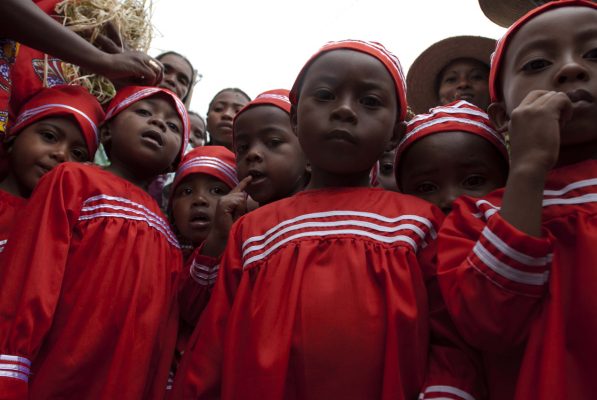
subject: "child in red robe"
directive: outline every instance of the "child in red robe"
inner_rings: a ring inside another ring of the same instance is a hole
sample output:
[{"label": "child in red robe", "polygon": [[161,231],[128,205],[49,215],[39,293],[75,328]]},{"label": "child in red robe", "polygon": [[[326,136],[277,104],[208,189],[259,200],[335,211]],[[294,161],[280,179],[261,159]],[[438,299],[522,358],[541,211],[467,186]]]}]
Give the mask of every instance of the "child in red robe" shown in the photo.
[{"label": "child in red robe", "polygon": [[290,108],[289,91],[284,89],[277,89],[264,92],[258,96],[236,114],[233,124],[233,145],[236,156],[239,178],[243,179],[248,176],[253,177],[247,188],[247,192],[253,200],[262,205],[288,197],[304,189],[309,179],[305,157],[290,123]]},{"label": "child in red robe", "polygon": [[102,131],[103,143],[113,163],[105,170],[93,165],[63,163],[41,179],[6,247],[1,261],[5,267],[0,272],[0,398],[131,399],[162,398],[175,344],[178,319],[176,296],[182,261],[178,242],[166,218],[146,191],[146,187],[156,175],[175,168],[188,141],[189,125],[185,107],[175,94],[165,89],[149,87],[128,87],[119,92],[108,108]]},{"label": "child in red robe", "polygon": [[82,87],[61,85],[51,88],[43,89],[34,96],[20,109],[16,123],[11,129],[3,144],[3,149],[7,154],[10,168],[6,177],[0,181],[0,253],[6,244],[10,230],[21,209],[42,175],[64,161],[86,162],[91,160],[98,146],[99,136],[98,125],[103,121],[104,113],[98,101]]},{"label": "child in red robe", "polygon": [[[425,379],[429,349],[430,325],[438,335],[445,327],[440,298],[434,289],[435,232],[443,217],[440,210],[428,203],[409,196],[369,187],[369,172],[384,150],[394,147],[402,132],[406,109],[404,81],[398,59],[378,43],[350,40],[329,43],[310,59],[299,75],[291,92],[291,121],[313,172],[307,190],[264,206],[240,218],[233,226],[210,303],[200,319],[176,380],[171,398],[274,399],[329,398],[360,399],[413,399],[422,391],[433,394],[449,392],[456,398],[468,398],[475,388],[467,385],[470,370],[461,370],[450,380],[446,374]],[[454,363],[459,356],[454,353],[431,350],[435,358]]]},{"label": "child in red robe", "polygon": [[452,203],[462,195],[481,197],[496,189],[504,186],[508,170],[508,153],[503,135],[495,131],[486,112],[470,103],[463,100],[433,108],[426,114],[418,115],[408,122],[406,134],[398,145],[395,162],[395,179],[402,193],[410,194],[431,202],[439,207],[447,214],[451,211]]},{"label": "child in red robe", "polygon": [[499,43],[493,58],[490,80],[491,104],[489,113],[497,129],[510,133],[511,157],[510,170],[506,186],[481,199],[464,197],[456,202],[440,233],[438,248],[440,285],[450,313],[465,339],[480,350],[497,354],[522,347],[523,354],[514,399],[591,399],[597,391],[595,359],[597,352],[597,300],[595,296],[597,247],[597,227],[595,223],[597,211],[597,58],[597,4],[589,1],[565,0],[546,4],[528,13],[511,26]]}]

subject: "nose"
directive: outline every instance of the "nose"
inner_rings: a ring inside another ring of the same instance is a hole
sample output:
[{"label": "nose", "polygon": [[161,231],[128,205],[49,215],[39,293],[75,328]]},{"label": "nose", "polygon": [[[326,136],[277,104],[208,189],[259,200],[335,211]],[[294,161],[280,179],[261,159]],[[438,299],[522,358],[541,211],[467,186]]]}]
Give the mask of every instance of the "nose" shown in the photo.
[{"label": "nose", "polygon": [[355,123],[357,120],[357,116],[354,110],[350,99],[341,99],[336,108],[333,110],[331,115],[332,119],[350,123]]},{"label": "nose", "polygon": [[65,145],[59,145],[54,147],[50,156],[54,160],[58,163],[62,163],[69,160],[68,153],[68,147]]},{"label": "nose", "polygon": [[222,119],[226,119],[231,120],[233,119],[236,113],[234,109],[231,107],[226,107],[223,112],[222,115]]},{"label": "nose", "polygon": [[460,192],[451,188],[447,188],[440,193],[440,197],[438,205],[444,214],[447,214],[451,212],[454,201],[460,196]]},{"label": "nose", "polygon": [[587,81],[589,77],[588,73],[585,67],[574,58],[570,57],[560,68],[557,72],[556,79],[558,84],[563,84],[578,81]]},{"label": "nose", "polygon": [[465,75],[463,75],[459,77],[458,82],[458,86],[456,86],[460,89],[468,88],[471,86],[469,78]]},{"label": "nose", "polygon": [[205,206],[209,205],[207,198],[206,192],[204,190],[200,190],[198,191],[197,191],[193,198],[192,206]]},{"label": "nose", "polygon": [[165,132],[167,129],[166,125],[163,119],[159,116],[154,114],[151,119],[150,122],[150,124],[157,126],[162,132]]},{"label": "nose", "polygon": [[260,162],[263,161],[263,153],[261,147],[258,145],[252,145],[249,149],[247,153],[246,160],[250,163]]}]

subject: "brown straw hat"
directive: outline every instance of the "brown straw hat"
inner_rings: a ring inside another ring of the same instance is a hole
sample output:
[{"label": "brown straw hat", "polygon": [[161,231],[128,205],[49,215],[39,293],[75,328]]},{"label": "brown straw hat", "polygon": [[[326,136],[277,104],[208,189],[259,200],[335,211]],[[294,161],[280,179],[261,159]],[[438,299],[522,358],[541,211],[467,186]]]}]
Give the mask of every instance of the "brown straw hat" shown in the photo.
[{"label": "brown straw hat", "polygon": [[437,77],[444,67],[454,60],[464,58],[470,58],[486,64],[489,70],[491,53],[495,50],[497,40],[478,36],[457,36],[444,39],[435,43],[418,56],[411,66],[407,74],[408,102],[411,109],[417,114],[425,113],[431,108],[439,105],[436,85]]},{"label": "brown straw hat", "polygon": [[479,4],[483,12],[491,21],[500,26],[507,28],[518,19],[532,9],[548,2],[550,0],[479,0]]}]

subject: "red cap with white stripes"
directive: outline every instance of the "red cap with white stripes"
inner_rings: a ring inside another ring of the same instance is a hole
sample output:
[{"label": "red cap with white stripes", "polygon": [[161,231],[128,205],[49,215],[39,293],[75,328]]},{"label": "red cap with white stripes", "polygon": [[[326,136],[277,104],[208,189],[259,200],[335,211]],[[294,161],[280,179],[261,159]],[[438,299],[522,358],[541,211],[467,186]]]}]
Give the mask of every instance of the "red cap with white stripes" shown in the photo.
[{"label": "red cap with white stripes", "polygon": [[129,86],[118,91],[116,95],[109,104],[106,114],[105,121],[109,121],[125,109],[137,102],[146,98],[161,94],[165,96],[174,106],[181,120],[183,128],[182,137],[182,142],[176,164],[179,164],[182,159],[189,140],[190,130],[190,124],[188,114],[184,103],[179,99],[177,95],[167,89],[157,87]]},{"label": "red cap with white stripes", "polygon": [[235,155],[229,150],[222,146],[203,146],[195,148],[185,155],[181,164],[177,170],[175,178],[172,186],[171,197],[175,192],[176,188],[184,178],[192,174],[206,174],[212,176],[226,184],[231,189],[238,185],[239,182],[237,177]]},{"label": "red cap with white stripes", "polygon": [[513,37],[518,30],[532,19],[550,10],[563,7],[587,7],[597,9],[597,3],[584,0],[562,0],[558,1],[551,1],[539,7],[533,9],[513,23],[502,38],[498,40],[495,52],[492,54],[489,84],[490,97],[492,102],[497,102],[501,100],[502,92],[500,86],[500,78],[501,70],[507,49]]},{"label": "red cap with white stripes", "polygon": [[312,63],[323,54],[332,50],[345,49],[353,50],[368,54],[376,58],[383,64],[390,74],[395,84],[399,113],[400,121],[404,121],[407,113],[407,105],[405,77],[399,59],[381,44],[373,41],[353,40],[348,40],[334,41],[326,43],[323,47],[308,60],[299,73],[290,92],[290,100],[293,105],[297,107],[299,91],[301,87],[304,76]]},{"label": "red cap with white stripes", "polygon": [[470,133],[484,138],[497,148],[507,161],[509,157],[504,137],[494,129],[488,116],[481,108],[462,100],[443,106],[436,107],[431,109],[428,114],[422,114],[418,115],[408,122],[406,133],[397,148],[395,162],[395,174],[397,174],[400,160],[405,151],[417,141],[429,135],[444,132],[452,132],[457,131]]},{"label": "red cap with white stripes", "polygon": [[104,119],[104,112],[97,99],[84,88],[76,85],[58,85],[53,87],[40,90],[20,108],[15,125],[9,129],[8,136],[15,135],[31,124],[42,119],[60,116],[71,116],[80,127],[86,144],[90,159],[92,160],[99,144],[99,132],[98,127]]}]

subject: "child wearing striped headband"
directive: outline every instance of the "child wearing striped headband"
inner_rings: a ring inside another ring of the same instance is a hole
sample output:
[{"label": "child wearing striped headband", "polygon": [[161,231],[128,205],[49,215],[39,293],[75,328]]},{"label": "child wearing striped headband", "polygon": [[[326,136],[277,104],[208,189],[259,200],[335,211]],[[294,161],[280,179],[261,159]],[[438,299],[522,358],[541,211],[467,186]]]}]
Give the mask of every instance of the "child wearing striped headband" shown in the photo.
[{"label": "child wearing striped headband", "polygon": [[104,113],[98,101],[82,87],[61,85],[56,87],[43,89],[34,96],[21,108],[15,125],[11,128],[3,146],[10,166],[6,177],[0,181],[0,253],[6,243],[14,221],[42,175],[56,166],[67,161],[82,162],[91,160],[97,148],[99,139],[97,126],[103,121]]},{"label": "child wearing striped headband", "polygon": [[246,212],[246,203],[247,195],[243,191],[252,177],[238,181],[234,154],[222,146],[204,146],[192,150],[184,156],[183,161],[177,171],[172,187],[170,203],[170,215],[182,243],[190,245],[192,255],[187,253],[180,298],[184,300],[181,305],[181,323],[178,330],[177,355],[183,351],[196,323],[208,300],[217,276],[220,257],[226,245],[230,228],[233,222]]},{"label": "child wearing striped headband", "polygon": [[395,163],[395,178],[401,192],[419,197],[436,205],[446,214],[451,211],[454,200],[462,195],[481,197],[498,188],[504,186],[508,170],[508,154],[503,136],[494,130],[487,114],[479,108],[465,101],[459,101],[443,106],[432,108],[428,114],[418,115],[407,124],[406,135],[398,145]]},{"label": "child wearing striped headband", "polygon": [[250,175],[252,179],[247,188],[247,193],[261,206],[283,198],[288,197],[304,189],[309,179],[305,157],[290,123],[290,103],[288,90],[279,89],[265,92],[259,95],[236,114],[233,126],[233,145],[237,160],[237,168],[240,180]]},{"label": "child wearing striped headband", "polygon": [[578,0],[563,0],[548,3],[531,11],[514,23],[498,43],[492,62],[490,81],[491,104],[489,114],[498,130],[509,132],[511,155],[510,169],[506,186],[481,199],[463,198],[457,201],[439,236],[439,281],[448,307],[464,338],[477,348],[494,354],[522,348],[522,360],[513,399],[591,399],[597,391],[595,356],[597,352],[597,291],[596,247],[597,232],[597,82],[597,3]]},{"label": "child wearing striped headband", "polygon": [[149,87],[130,87],[122,89],[111,102],[102,128],[112,163],[107,170],[91,165],[64,163],[50,171],[39,183],[22,214],[1,257],[0,291],[2,298],[0,305],[0,393],[13,393],[16,398],[133,399],[162,397],[174,348],[178,323],[177,297],[182,260],[179,244],[159,206],[144,189],[155,176],[176,165],[188,141],[188,118],[183,104],[176,95],[165,89]]},{"label": "child wearing striped headband", "polygon": [[[440,210],[420,199],[369,187],[369,171],[385,149],[393,147],[402,132],[406,108],[404,80],[397,58],[378,43],[350,40],[328,43],[311,58],[299,74],[291,92],[291,123],[313,171],[307,189],[292,196],[266,205],[243,216],[233,226],[210,302],[196,327],[193,348],[188,350],[183,361],[185,373],[177,376],[172,398],[273,399],[307,398],[392,399],[414,399],[427,382],[429,392],[476,393],[474,386],[466,386],[475,372],[464,367],[466,357],[449,345],[456,336],[440,303],[439,294],[433,294],[433,266],[435,235],[443,216]],[[432,366],[435,375],[426,377],[429,352],[454,366],[455,376]],[[430,327],[443,339],[444,349],[429,347]]]}]

